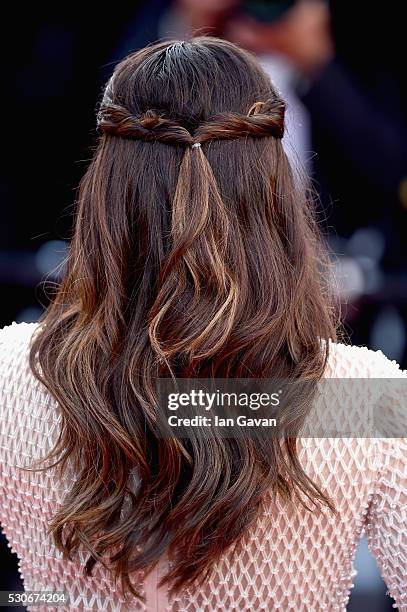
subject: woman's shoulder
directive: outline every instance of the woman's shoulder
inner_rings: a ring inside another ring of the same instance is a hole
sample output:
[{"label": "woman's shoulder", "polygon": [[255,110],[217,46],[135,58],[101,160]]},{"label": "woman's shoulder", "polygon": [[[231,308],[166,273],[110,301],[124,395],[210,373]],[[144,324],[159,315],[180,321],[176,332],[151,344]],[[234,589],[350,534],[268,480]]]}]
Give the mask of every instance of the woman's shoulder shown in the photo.
[{"label": "woman's shoulder", "polygon": [[39,323],[35,322],[30,323],[24,322],[16,323],[18,322],[12,322],[12,323],[1,328],[0,329],[0,347],[2,347],[6,344],[15,346],[23,344],[28,341],[29,341],[32,335],[39,325]]},{"label": "woman's shoulder", "polygon": [[27,394],[28,389],[33,386],[37,386],[37,382],[31,371],[29,363],[29,355],[31,344],[31,340],[35,331],[38,327],[38,323],[18,323],[15,322],[0,329],[0,393],[10,395]]},{"label": "woman's shoulder", "polygon": [[396,360],[389,359],[381,350],[375,350],[369,349],[365,346],[361,346],[349,344],[329,342],[329,354],[325,376],[333,378],[403,378],[407,376],[407,370],[402,370]]},{"label": "woman's shoulder", "polygon": [[[16,366],[19,361],[26,366],[32,337],[34,332],[38,327],[38,323],[18,323],[14,322],[10,325],[7,325],[0,329],[0,373],[3,374],[8,368]],[[14,373],[10,371],[9,374]]]}]

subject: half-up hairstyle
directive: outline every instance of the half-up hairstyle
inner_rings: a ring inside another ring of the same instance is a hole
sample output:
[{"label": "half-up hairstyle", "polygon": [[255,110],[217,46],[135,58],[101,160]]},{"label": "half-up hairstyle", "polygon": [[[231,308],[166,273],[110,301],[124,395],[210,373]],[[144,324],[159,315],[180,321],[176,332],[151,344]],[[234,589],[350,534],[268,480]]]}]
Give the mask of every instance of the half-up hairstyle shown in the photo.
[{"label": "half-up hairstyle", "polygon": [[[287,378],[317,381],[322,377],[328,356],[329,339],[335,340],[335,323],[324,280],[324,258],[308,192],[289,163],[282,144],[285,104],[253,57],[227,42],[213,38],[198,38],[188,42],[162,42],[128,56],[114,70],[98,113],[99,144],[80,186],[75,226],[64,278],[34,337],[30,366],[59,404],[62,417],[60,436],[51,455],[62,471],[69,465],[75,468],[75,482],[49,526],[60,549],[72,557],[83,544],[90,553],[86,569],[90,574],[95,563],[104,562],[121,581],[124,592],[138,593],[132,578],[135,572],[149,571],[166,552],[172,562],[165,578],[173,591],[203,580],[224,551],[237,544],[257,518],[266,490],[311,506],[330,503],[321,490],[308,478],[298,460],[295,437],[254,444],[252,439],[158,439],[155,431],[158,377]],[[303,418],[304,406],[298,406],[298,423]]]}]

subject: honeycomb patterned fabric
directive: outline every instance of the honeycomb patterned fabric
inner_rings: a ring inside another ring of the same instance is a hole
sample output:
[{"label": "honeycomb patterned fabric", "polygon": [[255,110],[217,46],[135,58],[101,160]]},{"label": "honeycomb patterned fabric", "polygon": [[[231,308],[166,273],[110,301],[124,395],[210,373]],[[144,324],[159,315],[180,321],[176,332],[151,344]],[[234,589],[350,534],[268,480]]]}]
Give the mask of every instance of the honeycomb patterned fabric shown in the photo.
[{"label": "honeycomb patterned fabric", "polygon": [[[164,587],[157,585],[169,562],[165,557],[148,576],[137,576],[145,602],[136,599],[125,603],[108,570],[97,564],[91,577],[84,577],[83,568],[87,556],[82,549],[73,561],[64,560],[47,533],[47,522],[72,485],[74,475],[68,471],[62,480],[58,480],[53,470],[38,472],[23,470],[32,460],[43,456],[54,445],[60,422],[58,407],[55,401],[31,373],[28,362],[30,339],[37,324],[14,323],[0,331],[0,520],[10,548],[18,557],[21,576],[26,591],[63,591],[69,595],[69,603],[58,610],[126,610],[202,612],[220,611],[293,610],[300,611],[345,610],[355,574],[353,563],[356,546],[362,534],[366,535],[371,550],[376,559],[390,594],[399,610],[407,610],[407,439],[397,437],[299,438],[298,443],[300,460],[306,471],[330,496],[338,512],[320,509],[309,511],[296,502],[284,502],[267,494],[257,521],[246,534],[234,555],[223,554],[204,586],[188,589],[171,598]],[[370,379],[403,379],[407,374],[381,353],[366,348],[332,343],[325,378]],[[399,410],[397,393],[383,393],[382,412]],[[325,407],[326,412],[339,410],[341,400],[339,396]]]}]

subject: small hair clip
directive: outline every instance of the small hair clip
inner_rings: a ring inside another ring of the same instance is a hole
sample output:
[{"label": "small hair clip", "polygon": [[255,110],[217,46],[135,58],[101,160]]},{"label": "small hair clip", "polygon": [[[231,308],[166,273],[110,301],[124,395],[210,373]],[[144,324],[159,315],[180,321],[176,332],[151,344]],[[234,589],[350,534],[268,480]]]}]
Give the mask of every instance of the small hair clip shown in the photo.
[{"label": "small hair clip", "polygon": [[201,147],[201,143],[199,142],[195,143],[194,143],[191,148],[196,148]]}]

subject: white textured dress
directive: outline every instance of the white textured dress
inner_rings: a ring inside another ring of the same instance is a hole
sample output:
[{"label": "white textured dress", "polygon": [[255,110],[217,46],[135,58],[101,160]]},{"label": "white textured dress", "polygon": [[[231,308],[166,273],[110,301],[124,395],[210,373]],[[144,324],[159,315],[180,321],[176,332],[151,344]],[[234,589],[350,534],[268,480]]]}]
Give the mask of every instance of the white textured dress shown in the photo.
[{"label": "white textured dress", "polygon": [[[407,440],[402,438],[304,438],[299,441],[299,457],[308,474],[325,489],[338,509],[337,516],[325,511],[309,512],[299,505],[269,498],[256,524],[248,533],[238,555],[232,558],[225,554],[215,567],[209,581],[202,588],[182,592],[170,600],[165,589],[156,586],[165,567],[165,560],[146,578],[141,589],[146,598],[145,604],[137,600],[125,606],[108,571],[97,565],[91,578],[82,575],[85,556],[82,552],[74,562],[63,560],[47,533],[47,522],[71,484],[69,475],[61,482],[53,471],[31,472],[22,470],[32,459],[42,456],[52,447],[57,435],[60,419],[57,404],[30,372],[28,361],[29,342],[36,324],[13,324],[0,331],[0,521],[12,551],[18,555],[21,575],[27,591],[65,591],[69,596],[68,610],[143,610],[192,612],[278,610],[314,611],[325,610],[345,610],[354,576],[353,561],[357,543],[364,532],[390,592],[400,610],[407,610]],[[407,375],[381,353],[359,347],[333,344],[325,377],[338,378],[401,378]]]}]

